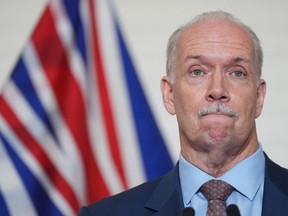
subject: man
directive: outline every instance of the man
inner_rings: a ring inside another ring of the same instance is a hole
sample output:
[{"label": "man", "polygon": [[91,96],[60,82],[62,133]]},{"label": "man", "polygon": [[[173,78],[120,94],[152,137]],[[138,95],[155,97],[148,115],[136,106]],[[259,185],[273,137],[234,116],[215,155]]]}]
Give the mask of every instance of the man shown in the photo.
[{"label": "man", "polygon": [[[155,215],[159,216],[180,215],[185,207],[192,207],[195,211],[197,216],[208,215],[216,215],[216,206],[223,212],[219,215],[226,215],[226,205],[237,204],[241,215],[247,216],[254,215],[272,216],[288,215],[288,171],[272,162],[263,152],[257,138],[255,119],[261,115],[266,89],[266,82],[261,78],[262,56],[262,49],[258,38],[251,29],[226,12],[217,11],[201,14],[191,22],[175,31],[169,40],[167,54],[167,75],[161,79],[161,89],[165,108],[171,114],[176,115],[179,129],[181,152],[179,162],[174,169],[162,178],[144,184],[120,194],[98,202],[80,210],[79,215],[115,216],[142,215]],[[224,187],[229,189],[225,198],[209,198],[208,191],[220,194]],[[217,189],[206,188],[206,184],[214,186],[216,182]]]}]

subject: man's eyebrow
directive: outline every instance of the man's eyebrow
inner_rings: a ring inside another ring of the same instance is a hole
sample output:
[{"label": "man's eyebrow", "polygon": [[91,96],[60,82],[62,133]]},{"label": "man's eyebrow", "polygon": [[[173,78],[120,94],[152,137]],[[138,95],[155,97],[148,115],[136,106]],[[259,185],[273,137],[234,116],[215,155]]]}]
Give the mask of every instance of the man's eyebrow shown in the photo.
[{"label": "man's eyebrow", "polygon": [[[198,60],[202,62],[206,62],[207,60],[207,58],[203,56],[199,55],[190,55],[186,57],[185,56],[184,62],[189,61],[187,60],[193,59]],[[244,62],[245,63],[250,63],[251,61],[251,60],[244,58],[240,57],[236,57],[234,58],[233,58],[229,61],[231,65],[232,64]]]},{"label": "man's eyebrow", "polygon": [[204,57],[199,55],[188,55],[190,56],[186,56],[184,60],[184,62],[185,62],[190,59],[194,59],[202,61],[203,59],[204,61]]},{"label": "man's eyebrow", "polygon": [[231,63],[239,63],[240,62],[249,63],[252,61],[250,60],[245,58],[237,57],[233,59],[232,58]]}]

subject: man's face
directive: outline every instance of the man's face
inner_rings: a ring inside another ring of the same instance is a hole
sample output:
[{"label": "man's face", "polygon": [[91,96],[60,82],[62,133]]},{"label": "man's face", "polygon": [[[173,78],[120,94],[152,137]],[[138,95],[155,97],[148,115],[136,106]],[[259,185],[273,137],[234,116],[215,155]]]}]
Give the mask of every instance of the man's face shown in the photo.
[{"label": "man's face", "polygon": [[170,114],[176,114],[179,126],[180,139],[182,149],[189,146],[198,151],[208,151],[214,148],[231,149],[236,148],[240,149],[246,147],[252,139],[256,139],[255,119],[259,116],[261,112],[266,88],[264,80],[257,81],[256,73],[254,69],[254,59],[252,47],[252,43],[246,32],[236,25],[226,21],[220,21],[212,23],[208,23],[196,24],[187,29],[180,37],[177,52],[175,70],[175,79],[172,85],[166,76],[162,80],[162,90],[164,102],[166,108]]}]

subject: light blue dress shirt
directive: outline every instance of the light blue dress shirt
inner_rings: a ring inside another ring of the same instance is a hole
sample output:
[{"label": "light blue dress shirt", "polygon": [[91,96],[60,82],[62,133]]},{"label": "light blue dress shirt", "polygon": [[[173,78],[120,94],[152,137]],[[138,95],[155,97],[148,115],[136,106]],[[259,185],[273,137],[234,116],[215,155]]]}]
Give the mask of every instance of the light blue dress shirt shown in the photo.
[{"label": "light blue dress shirt", "polygon": [[[233,186],[235,189],[226,201],[227,205],[236,204],[240,211],[241,215],[246,216],[250,215],[257,216],[261,216],[264,185],[265,165],[265,157],[261,146],[259,146],[258,150],[252,155],[242,161],[222,176],[217,178],[226,182]],[[186,207],[193,207],[197,216],[206,216],[206,212],[208,204],[207,200],[202,193],[198,191],[202,184],[210,180],[215,178],[206,173],[194,166],[184,159],[182,155],[180,155],[179,162],[179,173],[184,205]]]}]

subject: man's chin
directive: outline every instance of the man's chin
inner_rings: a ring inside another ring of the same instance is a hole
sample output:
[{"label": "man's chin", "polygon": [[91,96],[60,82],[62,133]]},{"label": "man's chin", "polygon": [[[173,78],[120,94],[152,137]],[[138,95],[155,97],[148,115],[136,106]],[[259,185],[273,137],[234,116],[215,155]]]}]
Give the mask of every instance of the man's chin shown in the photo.
[{"label": "man's chin", "polygon": [[219,127],[209,130],[207,135],[207,139],[208,143],[211,143],[211,145],[219,146],[220,145],[226,145],[224,144],[229,143],[229,139],[230,141],[231,139],[227,130]]}]

